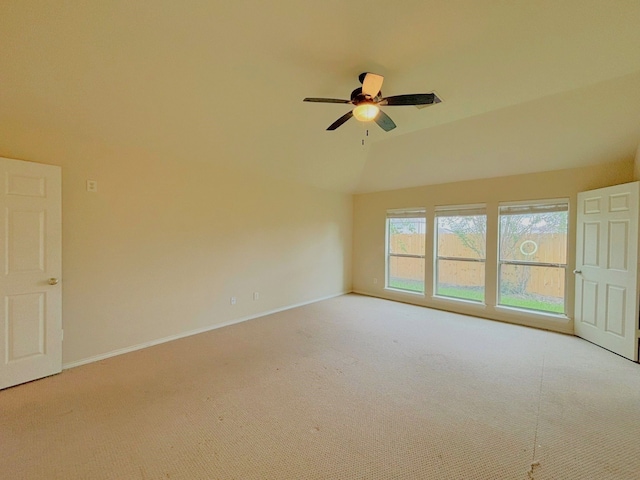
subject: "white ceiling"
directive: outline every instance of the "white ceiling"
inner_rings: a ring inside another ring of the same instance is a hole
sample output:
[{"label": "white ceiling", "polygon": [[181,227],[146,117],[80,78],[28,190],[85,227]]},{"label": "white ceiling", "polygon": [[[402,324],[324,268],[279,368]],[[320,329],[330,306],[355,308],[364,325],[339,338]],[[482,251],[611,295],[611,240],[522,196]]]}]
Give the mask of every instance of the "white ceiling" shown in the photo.
[{"label": "white ceiling", "polygon": [[[510,2],[491,0],[323,1],[281,0],[277,2],[202,0],[114,0],[66,2],[3,0],[0,4],[0,148],[17,155],[30,150],[19,142],[35,132],[57,139],[69,149],[88,144],[114,153],[137,151],[156,156],[242,168],[264,175],[347,192],[362,192],[580,166],[633,158],[640,139],[640,0],[581,0]],[[445,102],[420,110],[413,107],[386,107],[399,128],[389,133],[353,120],[331,133],[324,129],[349,109],[344,105],[302,103],[304,96],[348,97],[363,70],[385,75],[384,95],[437,91]],[[368,126],[366,146],[360,145]]]}]

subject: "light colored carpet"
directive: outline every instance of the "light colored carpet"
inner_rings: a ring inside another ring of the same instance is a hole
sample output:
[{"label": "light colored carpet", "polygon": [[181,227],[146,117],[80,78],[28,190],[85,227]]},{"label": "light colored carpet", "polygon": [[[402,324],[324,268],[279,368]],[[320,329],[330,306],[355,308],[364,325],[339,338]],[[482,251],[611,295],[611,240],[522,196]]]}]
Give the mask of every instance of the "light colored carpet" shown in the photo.
[{"label": "light colored carpet", "polygon": [[477,480],[640,479],[640,366],[577,338],[355,295],[347,295],[69,370],[59,375],[0,392],[0,477],[6,479],[451,479]]}]

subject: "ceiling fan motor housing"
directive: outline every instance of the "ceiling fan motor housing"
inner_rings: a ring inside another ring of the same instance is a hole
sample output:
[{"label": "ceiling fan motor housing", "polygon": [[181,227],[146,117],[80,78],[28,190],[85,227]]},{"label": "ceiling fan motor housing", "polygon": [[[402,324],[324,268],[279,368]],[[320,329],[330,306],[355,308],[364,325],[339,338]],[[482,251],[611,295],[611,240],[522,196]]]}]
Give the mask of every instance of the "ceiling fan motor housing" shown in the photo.
[{"label": "ceiling fan motor housing", "polygon": [[355,105],[365,102],[369,102],[376,101],[377,98],[381,96],[381,90],[376,96],[376,97],[372,97],[363,93],[361,86],[352,91],[350,98],[351,98],[351,102]]}]

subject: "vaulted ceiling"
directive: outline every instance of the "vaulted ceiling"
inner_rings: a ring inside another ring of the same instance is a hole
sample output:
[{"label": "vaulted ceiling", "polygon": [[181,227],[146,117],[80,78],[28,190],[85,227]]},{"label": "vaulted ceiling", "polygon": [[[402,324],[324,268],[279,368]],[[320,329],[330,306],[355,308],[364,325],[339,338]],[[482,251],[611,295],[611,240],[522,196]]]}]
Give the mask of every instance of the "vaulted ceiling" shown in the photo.
[{"label": "vaulted ceiling", "polygon": [[[37,131],[45,138],[55,137],[71,151],[80,143],[111,151],[143,151],[158,158],[177,158],[190,163],[208,162],[339,191],[362,192],[573,167],[633,158],[640,140],[640,4],[638,0],[582,0],[511,2],[492,0],[323,1],[285,0],[266,2],[255,0],[137,0],[69,1],[3,0],[0,11],[0,150],[10,144],[12,154],[29,150],[19,142]],[[386,107],[398,128],[386,134],[375,125],[351,121],[332,133],[324,129],[349,109],[347,105],[302,103],[304,96],[347,98],[364,70],[385,75],[384,95],[437,91],[444,103],[424,108]]]}]

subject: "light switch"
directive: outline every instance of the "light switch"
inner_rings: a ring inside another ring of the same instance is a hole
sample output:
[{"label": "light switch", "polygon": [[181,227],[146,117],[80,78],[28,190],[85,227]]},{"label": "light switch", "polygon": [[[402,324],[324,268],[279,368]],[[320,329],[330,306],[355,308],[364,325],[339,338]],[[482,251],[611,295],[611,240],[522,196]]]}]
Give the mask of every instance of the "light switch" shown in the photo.
[{"label": "light switch", "polygon": [[88,192],[92,192],[94,193],[98,191],[97,182],[96,180],[87,180],[86,184],[86,188]]}]

